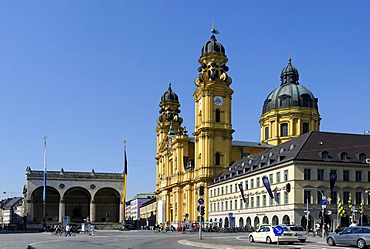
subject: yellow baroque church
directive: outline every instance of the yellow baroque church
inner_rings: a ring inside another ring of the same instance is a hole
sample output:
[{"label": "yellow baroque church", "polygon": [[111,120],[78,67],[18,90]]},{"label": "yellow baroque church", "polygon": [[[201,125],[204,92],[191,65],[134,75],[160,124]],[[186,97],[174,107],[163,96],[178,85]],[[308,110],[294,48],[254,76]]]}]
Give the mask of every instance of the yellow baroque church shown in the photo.
[{"label": "yellow baroque church", "polygon": [[[233,91],[231,87],[232,79],[228,74],[227,58],[224,47],[213,34],[202,48],[198,67],[199,74],[195,81],[196,88],[194,92],[195,126],[191,137],[186,128],[182,126],[183,120],[180,116],[180,104],[178,95],[173,91],[170,83],[167,91],[162,95],[160,103],[160,115],[157,121],[156,133],[157,138],[156,171],[157,223],[176,226],[185,221],[208,220],[209,204],[209,192],[206,187],[218,176],[227,170],[232,163],[255,154],[311,131],[319,131],[320,123],[320,116],[318,110],[318,101],[308,89],[298,83],[299,76],[297,68],[293,67],[290,60],[281,73],[281,85],[270,93],[263,104],[263,111],[260,119],[261,135],[261,142],[239,141],[233,141],[232,115],[231,111]],[[204,200],[205,215],[201,217],[197,207],[199,198]],[[206,189],[201,197],[199,190],[202,185]]]}]

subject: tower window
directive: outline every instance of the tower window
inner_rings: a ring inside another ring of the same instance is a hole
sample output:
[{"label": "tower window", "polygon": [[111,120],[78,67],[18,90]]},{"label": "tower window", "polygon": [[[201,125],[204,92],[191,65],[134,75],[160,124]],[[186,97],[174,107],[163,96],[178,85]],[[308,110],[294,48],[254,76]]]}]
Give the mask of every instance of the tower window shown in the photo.
[{"label": "tower window", "polygon": [[220,122],[221,120],[220,121],[221,117],[221,113],[219,109],[216,109],[215,115],[216,114],[215,120],[216,122]]},{"label": "tower window", "polygon": [[268,140],[269,138],[269,127],[265,127],[265,140]]},{"label": "tower window", "polygon": [[309,132],[309,123],[305,122],[304,124],[303,122],[302,129],[302,134],[304,134],[308,132]]},{"label": "tower window", "polygon": [[312,99],[308,94],[304,94],[300,97],[302,97],[302,106],[305,107],[312,107]]},{"label": "tower window", "polygon": [[220,165],[220,157],[221,157],[219,152],[217,152],[215,156],[215,162],[216,160],[215,164],[217,165]]},{"label": "tower window", "polygon": [[286,123],[284,123],[280,125],[280,131],[281,129],[280,133],[281,131],[281,136],[288,136],[288,124]]}]

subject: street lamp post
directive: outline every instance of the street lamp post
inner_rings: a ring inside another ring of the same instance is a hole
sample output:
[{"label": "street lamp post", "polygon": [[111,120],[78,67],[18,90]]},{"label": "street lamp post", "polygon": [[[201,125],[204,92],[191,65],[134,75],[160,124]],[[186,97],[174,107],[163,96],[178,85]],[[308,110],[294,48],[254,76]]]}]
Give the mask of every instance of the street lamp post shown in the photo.
[{"label": "street lamp post", "polygon": [[[322,199],[322,219],[321,217],[322,225],[322,237],[326,236],[325,235],[324,222],[325,213],[323,212],[325,212],[326,204],[326,196],[324,195],[322,191],[317,188],[303,188],[305,189],[316,190],[321,193]],[[308,221],[308,216],[307,218],[307,223]],[[325,201],[325,205],[324,203]]]}]

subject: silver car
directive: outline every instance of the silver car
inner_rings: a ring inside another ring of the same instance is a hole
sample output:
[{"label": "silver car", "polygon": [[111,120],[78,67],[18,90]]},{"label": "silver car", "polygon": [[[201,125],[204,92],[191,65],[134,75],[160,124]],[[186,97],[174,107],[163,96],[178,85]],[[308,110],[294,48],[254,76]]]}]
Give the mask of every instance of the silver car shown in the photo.
[{"label": "silver car", "polygon": [[359,248],[366,248],[369,244],[370,246],[370,227],[364,226],[352,226],[354,227],[349,227],[341,232],[336,234],[329,235],[327,238],[327,243],[329,246],[342,245],[353,245],[358,247]]}]

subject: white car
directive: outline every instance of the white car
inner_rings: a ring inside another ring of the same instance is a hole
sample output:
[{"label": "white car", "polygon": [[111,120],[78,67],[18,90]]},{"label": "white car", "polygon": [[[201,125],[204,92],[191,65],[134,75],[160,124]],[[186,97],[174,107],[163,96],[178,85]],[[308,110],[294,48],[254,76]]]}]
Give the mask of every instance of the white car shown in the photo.
[{"label": "white car", "polygon": [[287,227],[289,227],[291,231],[295,232],[297,236],[299,241],[302,242],[306,242],[307,238],[307,234],[305,228],[301,226],[296,226],[290,225]]},{"label": "white car", "polygon": [[249,240],[251,243],[256,242],[264,242],[268,244],[273,243],[277,243],[278,239],[280,244],[280,242],[285,242],[289,244],[293,244],[297,242],[298,238],[295,232],[291,231],[289,227],[287,226],[282,226],[284,230],[283,234],[279,236],[276,236],[273,230],[274,227],[270,225],[264,225],[259,228],[256,232],[253,232],[249,234]]}]

